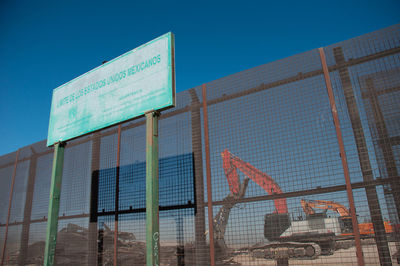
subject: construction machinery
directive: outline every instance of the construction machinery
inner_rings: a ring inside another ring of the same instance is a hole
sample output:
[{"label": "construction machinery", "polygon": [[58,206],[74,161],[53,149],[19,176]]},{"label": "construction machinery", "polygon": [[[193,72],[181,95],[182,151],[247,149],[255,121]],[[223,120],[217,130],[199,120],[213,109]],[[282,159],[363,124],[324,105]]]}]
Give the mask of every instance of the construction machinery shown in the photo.
[{"label": "construction machinery", "polygon": [[316,211],[313,209],[317,208],[322,209],[326,211],[331,210],[338,213],[341,217],[349,217],[350,213],[348,209],[344,206],[340,204],[333,201],[319,200],[309,200],[301,199],[301,205],[306,215],[315,215]]},{"label": "construction machinery", "polygon": [[[329,255],[334,253],[337,241],[353,240],[351,220],[347,209],[336,204],[327,205],[323,208],[328,208],[341,214],[341,217],[328,217],[323,213],[316,213],[312,207],[316,208],[320,205],[315,204],[311,206],[305,204],[305,210],[309,212],[305,220],[291,220],[285,197],[274,197],[275,212],[265,215],[264,230],[264,237],[268,240],[268,244],[262,244],[252,247],[248,251],[253,257],[272,259],[291,258],[314,259],[321,255]],[[227,249],[224,238],[226,228],[229,218],[230,211],[244,196],[250,179],[252,180],[265,190],[270,195],[278,195],[283,193],[278,184],[274,181],[272,177],[261,171],[238,157],[231,154],[228,150],[224,150],[221,154],[223,161],[223,168],[229,185],[230,193],[227,197],[223,199],[221,208],[213,220],[215,235],[215,242],[220,249],[226,252]],[[242,183],[240,181],[238,170],[244,173],[245,177]]]},{"label": "construction machinery", "polygon": [[[343,236],[349,235],[353,235],[353,231],[352,226],[350,212],[346,207],[339,203],[333,201],[319,200],[309,200],[301,199],[301,205],[303,210],[307,217],[310,217],[317,214],[315,211],[316,208],[324,210],[323,214],[326,216],[326,211],[330,210],[339,214],[340,215],[339,219],[342,223],[346,224],[345,229],[346,227],[347,231],[341,231]],[[374,235],[373,225],[370,221],[369,223],[359,223],[359,231],[361,236],[365,237]],[[384,221],[385,230],[387,234],[392,234],[394,231],[392,226],[389,221]]]}]

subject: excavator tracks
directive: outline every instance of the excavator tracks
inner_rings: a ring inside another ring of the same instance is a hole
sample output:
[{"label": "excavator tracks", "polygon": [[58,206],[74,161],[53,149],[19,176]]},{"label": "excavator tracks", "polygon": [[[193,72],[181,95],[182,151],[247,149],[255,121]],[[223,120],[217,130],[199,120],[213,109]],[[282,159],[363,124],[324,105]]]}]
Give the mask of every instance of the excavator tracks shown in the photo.
[{"label": "excavator tracks", "polygon": [[249,250],[251,255],[256,258],[273,259],[287,258],[308,259],[316,259],[321,253],[321,247],[316,243],[311,243],[313,242],[308,243],[290,242],[273,242],[268,244],[261,246],[254,247]]}]

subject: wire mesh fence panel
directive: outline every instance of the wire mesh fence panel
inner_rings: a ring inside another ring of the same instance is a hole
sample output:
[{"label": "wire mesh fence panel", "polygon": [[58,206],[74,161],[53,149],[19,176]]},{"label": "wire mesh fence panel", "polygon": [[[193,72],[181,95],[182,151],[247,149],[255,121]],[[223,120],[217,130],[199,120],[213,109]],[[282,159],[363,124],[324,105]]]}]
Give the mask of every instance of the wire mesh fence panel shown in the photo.
[{"label": "wire mesh fence panel", "polygon": [[90,146],[90,142],[74,145],[75,143],[71,142],[69,147],[67,146],[65,151],[61,191],[58,230],[55,260],[58,265],[84,265],[87,263],[88,251],[88,224],[90,197],[90,184],[91,180],[90,167],[90,161],[91,155]]},{"label": "wire mesh fence panel", "polygon": [[[2,161],[4,166],[0,168],[0,187],[1,191],[0,196],[0,241],[0,255],[1,255],[0,259],[4,259],[5,254],[4,253],[4,248],[6,237],[6,225],[8,217],[9,199],[11,191],[12,179],[13,171],[14,167],[11,160],[11,156],[8,158],[4,158]],[[15,160],[15,153],[14,155],[14,162]]]},{"label": "wire mesh fence panel", "polygon": [[[384,190],[383,186],[376,186],[379,201],[379,205],[375,205],[372,207],[381,209],[382,215],[381,221],[383,225],[383,229],[376,229],[374,222],[371,218],[371,213],[367,198],[367,193],[366,189],[359,189],[353,190],[355,197],[360,233],[362,237],[362,245],[365,262],[366,265],[383,265],[383,262],[389,258],[391,259],[391,265],[399,265],[396,254],[398,250],[398,242],[396,239],[395,224],[391,222],[387,203],[386,203],[383,190]],[[388,254],[386,254],[386,247],[389,249]],[[381,239],[383,235],[385,238]],[[378,234],[382,235],[377,237]]]},{"label": "wire mesh fence panel", "polygon": [[34,265],[43,265],[46,234],[46,229],[47,223],[45,222],[36,222],[30,224],[29,233],[29,238],[27,252],[25,259],[24,257],[24,262],[23,264],[29,265],[33,264]]},{"label": "wire mesh fence panel", "polygon": [[[195,209],[195,191],[194,156],[192,150],[192,132],[190,114],[186,112],[160,121],[159,132],[159,152],[160,154],[159,167],[160,193],[159,198],[161,211],[160,214],[160,263],[166,265],[196,265],[196,260],[194,254],[195,245],[194,229],[193,225]],[[193,226],[188,229],[187,224]]]},{"label": "wire mesh fence panel", "polygon": [[16,173],[13,191],[13,196],[10,213],[10,223],[15,223],[24,221],[23,220],[26,194],[27,184],[29,169],[29,161],[25,161],[18,163]]},{"label": "wire mesh fence panel", "polygon": [[58,229],[56,251],[55,255],[55,259],[56,265],[87,265],[88,249],[88,218],[76,218],[74,219],[63,219],[58,222]]},{"label": "wire mesh fence panel", "polygon": [[[117,228],[115,226],[115,219],[116,199],[117,193],[116,188],[117,170],[116,172],[117,160],[117,153],[118,149],[117,145],[118,141],[118,134],[113,133],[102,137],[101,136],[99,152],[98,178],[97,205],[96,211],[98,216],[97,227],[98,228],[97,235],[97,240],[98,244],[97,249],[97,263],[100,265],[108,265],[113,264],[114,258],[114,247],[116,243],[115,237]],[[110,129],[110,134],[112,129]]]},{"label": "wire mesh fence panel", "polygon": [[306,78],[321,74],[321,66],[319,60],[318,53],[314,50],[306,52],[263,65],[247,70],[213,81],[207,83],[208,92],[207,93],[207,99],[210,104],[231,98],[240,97],[244,95],[259,91],[294,82]]},{"label": "wire mesh fence panel", "polygon": [[370,258],[374,257],[381,265],[389,265],[398,261],[398,248],[392,249],[399,245],[398,233],[387,234],[389,222],[397,232],[399,200],[397,195],[400,190],[397,180],[399,176],[397,163],[400,157],[395,155],[396,145],[395,139],[400,135],[399,79],[400,52],[399,47],[400,38],[398,25],[351,40],[330,46],[326,48],[331,64],[335,63],[337,71],[331,72],[335,92],[339,99],[342,120],[346,136],[353,139],[355,145],[346,145],[347,148],[356,147],[355,152],[348,152],[350,159],[355,163],[351,163],[352,181],[362,181],[367,182],[380,181],[384,183],[383,187],[366,187],[365,192],[365,198],[360,209],[369,209],[370,213],[363,218],[369,219],[372,225],[373,234],[376,247],[363,252]]},{"label": "wire mesh fence panel", "polygon": [[145,183],[146,169],[146,156],[145,147],[146,139],[145,141],[146,133],[145,127],[143,124],[142,126],[136,127],[122,131],[121,159],[120,178],[119,201],[119,206],[120,210],[125,210],[142,209],[142,212],[146,206],[146,199],[145,195],[146,191]]},{"label": "wire mesh fence panel", "polygon": [[184,209],[180,210],[171,210],[160,212],[160,265],[196,265],[196,261],[194,249],[194,216],[193,218],[194,210],[192,209]]},{"label": "wire mesh fence panel", "polygon": [[108,216],[102,216],[98,218],[98,259],[97,261],[98,265],[114,265],[114,256],[115,222],[115,217],[112,215]]},{"label": "wire mesh fence panel", "polygon": [[20,241],[22,229],[22,225],[14,225],[8,227],[8,231],[6,247],[4,254],[4,265],[16,265],[18,262],[20,246]]},{"label": "wire mesh fence panel", "polygon": [[89,215],[91,171],[90,167],[91,153],[91,146],[89,141],[85,143],[69,147],[67,146],[65,150],[63,170],[59,216],[83,215]]},{"label": "wire mesh fence panel", "polygon": [[[1,210],[0,217],[0,223],[3,227],[6,224],[8,215],[9,199],[11,190],[12,178],[14,166],[12,165],[11,165],[6,167],[0,168],[0,178],[1,176],[0,183],[1,190],[0,197],[0,205],[2,212]],[[0,237],[4,237],[5,236],[0,236]]]},{"label": "wire mesh fence panel", "polygon": [[[160,217],[167,216],[167,220],[160,218],[160,225],[165,234],[171,233],[171,221],[182,224],[182,231],[178,232],[183,235],[183,225],[180,221],[179,209],[188,209],[193,216],[194,203],[193,164],[193,156],[190,150],[190,136],[186,142],[183,136],[190,126],[187,122],[187,113],[160,120],[160,130],[159,187]],[[135,221],[145,225],[146,170],[145,153],[145,125],[139,125],[132,128],[127,129],[122,131],[121,163],[119,185],[119,230],[118,253],[122,264],[137,263],[144,259],[145,227],[138,231],[125,225],[127,221]],[[166,247],[175,251],[171,252],[163,252],[161,245],[160,250],[167,256],[166,261],[177,261],[176,251],[178,247],[176,226],[173,226],[174,233],[167,238]],[[168,215],[164,213],[174,212],[175,208],[177,214]],[[163,230],[163,226],[167,226],[167,230]],[[183,250],[183,242],[179,248]],[[140,219],[134,217],[142,217]]]},{"label": "wire mesh fence panel", "polygon": [[27,176],[29,165],[29,161],[24,161],[17,164],[16,169],[14,180],[14,185],[12,191],[13,194],[12,197],[9,221],[8,226],[7,238],[5,251],[4,256],[4,261],[6,265],[11,265],[18,262],[19,255],[20,253],[22,228],[21,224],[23,220],[24,209],[25,201],[26,186]]},{"label": "wire mesh fence panel", "polygon": [[[30,160],[29,169],[28,186],[26,192],[26,197],[24,213],[24,220],[22,226],[22,230],[20,252],[18,260],[19,265],[38,264],[43,264],[46,231],[46,225],[48,209],[52,162],[53,154],[51,153],[47,153],[43,155],[33,155]],[[36,150],[40,150],[40,145],[34,145]],[[43,141],[41,144],[44,145]]]},{"label": "wire mesh fence panel", "polygon": [[3,227],[0,227],[0,251],[1,249],[0,254],[1,257],[3,254],[4,241],[6,229],[4,225]]},{"label": "wire mesh fence panel", "polygon": [[36,176],[35,180],[33,197],[32,204],[32,209],[31,220],[38,220],[47,217],[48,211],[49,197],[51,176],[53,155],[52,153],[38,157],[37,161]]},{"label": "wire mesh fence panel", "polygon": [[116,187],[116,177],[117,143],[117,134],[113,134],[101,138],[100,154],[99,173],[99,196],[100,194],[98,205],[98,212],[103,212],[114,211],[115,207]]},{"label": "wire mesh fence panel", "polygon": [[203,126],[204,125],[203,114],[203,103],[202,87],[198,86],[187,91],[189,97],[190,95],[190,104],[188,101],[188,106],[190,111],[191,141],[193,155],[194,185],[195,205],[194,224],[195,229],[194,236],[195,237],[194,248],[196,265],[210,265],[210,255],[209,240],[206,240],[209,236],[207,212],[206,204],[207,198],[206,171],[206,167],[204,151],[204,144],[205,146]]},{"label": "wire mesh fence panel", "polygon": [[132,213],[120,215],[119,222],[119,235],[121,243],[118,247],[118,252],[120,261],[120,265],[145,265],[146,259],[146,217],[145,212],[141,212],[137,213]]}]

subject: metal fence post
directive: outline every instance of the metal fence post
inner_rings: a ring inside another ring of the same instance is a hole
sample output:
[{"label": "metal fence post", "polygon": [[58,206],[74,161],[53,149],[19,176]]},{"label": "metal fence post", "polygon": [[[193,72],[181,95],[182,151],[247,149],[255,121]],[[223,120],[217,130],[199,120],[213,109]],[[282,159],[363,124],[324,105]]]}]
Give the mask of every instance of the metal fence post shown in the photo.
[{"label": "metal fence post", "polygon": [[366,94],[371,105],[373,116],[374,116],[376,129],[379,141],[379,145],[382,150],[382,154],[387,172],[388,178],[392,179],[396,181],[390,183],[392,191],[395,191],[392,194],[396,204],[394,206],[397,212],[398,217],[395,217],[396,220],[400,220],[400,197],[399,193],[395,193],[400,191],[399,187],[399,181],[398,179],[399,173],[397,170],[395,155],[393,151],[392,145],[389,132],[386,123],[379,101],[377,92],[376,92],[374,83],[373,79],[370,78],[366,80],[366,84],[368,93]]},{"label": "metal fence post", "polygon": [[362,250],[359,229],[355,209],[354,199],[352,190],[350,177],[345,150],[338,116],[333,92],[330,79],[329,72],[326,61],[325,54],[323,48],[319,48],[319,52],[325,80],[326,88],[328,93],[331,109],[336,131],[342,164],[345,180],[346,185],[346,189],[350,207],[350,211],[353,229],[355,240],[356,250],[358,265],[360,266],[364,265],[364,258]]},{"label": "metal fence post", "polygon": [[114,235],[114,266],[117,266],[118,258],[118,235],[119,205],[119,184],[120,164],[120,156],[121,136],[121,123],[118,127],[117,140],[117,155],[116,170],[116,174],[115,195],[115,214]]},{"label": "metal fence post", "polygon": [[92,140],[91,149],[91,181],[90,204],[89,231],[88,248],[89,252],[88,257],[88,264],[92,266],[92,265],[96,265],[101,264],[101,254],[98,254],[98,241],[97,243],[98,235],[98,200],[99,178],[100,150],[100,142],[101,142],[99,133],[94,133]]},{"label": "metal fence post", "polygon": [[159,113],[154,111],[146,113],[146,262],[147,266],[159,266],[159,250],[160,246],[159,235],[159,191],[158,168],[158,123]]},{"label": "metal fence post", "polygon": [[[395,146],[390,137],[389,131],[387,127],[384,115],[380,105],[379,98],[372,78],[366,79],[366,88],[367,92],[366,95],[370,103],[374,119],[379,142],[379,146],[382,150],[382,154],[388,178],[394,180],[389,185],[389,194],[394,200],[394,204],[390,204],[387,200],[387,207],[389,211],[389,216],[393,223],[396,223],[394,227],[394,233],[396,246],[397,260],[398,264],[400,261],[400,257],[399,229],[398,225],[400,213],[400,181],[398,180],[399,172],[397,171],[396,160],[392,145]],[[397,215],[393,215],[393,211],[397,213]]]},{"label": "metal fence post", "polygon": [[47,226],[46,239],[44,259],[44,266],[55,265],[54,259],[55,257],[56,246],[58,227],[58,220],[59,210],[62,179],[64,156],[64,149],[65,143],[59,142],[55,144],[54,149],[53,166],[52,171],[50,193]]},{"label": "metal fence post", "polygon": [[210,253],[210,260],[211,266],[215,266],[215,251],[214,242],[213,221],[213,217],[212,194],[211,172],[210,165],[210,158],[209,135],[208,124],[207,101],[206,86],[204,83],[202,87],[203,103],[203,108],[204,130],[205,147],[206,161],[207,187],[207,191],[208,213],[209,231]]},{"label": "metal fence post", "polygon": [[195,247],[196,265],[204,265],[209,264],[205,233],[205,221],[204,198],[203,155],[202,157],[202,137],[201,114],[200,112],[201,104],[199,100],[195,89],[190,89],[189,91],[191,98],[191,120],[192,142],[192,147],[194,158],[194,170],[195,180],[194,184],[195,200],[196,205],[195,214]]},{"label": "metal fence post", "polygon": [[[338,69],[340,79],[349,115],[356,144],[359,160],[361,170],[364,181],[373,181],[374,179],[363,129],[361,120],[353,90],[349,73],[344,56],[343,51],[341,47],[337,47],[333,49],[334,56]],[[375,186],[368,186],[365,188],[368,205],[375,234],[375,238],[381,265],[392,265],[388,243],[385,230],[378,198]]]},{"label": "metal fence post", "polygon": [[21,266],[26,265],[26,259],[28,255],[28,244],[29,240],[30,224],[32,209],[33,198],[34,188],[36,176],[37,160],[38,156],[32,147],[31,148],[33,154],[30,159],[28,182],[27,183],[26,197],[25,201],[24,214],[22,229],[21,238],[20,250],[19,259],[19,265]]}]

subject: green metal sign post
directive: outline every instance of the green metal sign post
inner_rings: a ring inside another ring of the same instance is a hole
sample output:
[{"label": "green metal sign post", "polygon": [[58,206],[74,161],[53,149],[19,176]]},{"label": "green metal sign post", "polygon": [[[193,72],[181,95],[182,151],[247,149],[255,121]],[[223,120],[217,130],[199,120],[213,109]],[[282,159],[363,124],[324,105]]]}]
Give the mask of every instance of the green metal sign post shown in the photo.
[{"label": "green metal sign post", "polygon": [[159,246],[160,248],[159,239],[159,191],[158,168],[158,121],[159,113],[154,111],[146,113],[146,262],[147,266],[159,266]]},{"label": "green metal sign post", "polygon": [[55,265],[54,260],[55,255],[56,245],[58,226],[58,220],[60,200],[62,177],[64,157],[64,149],[65,143],[59,142],[55,144],[54,149],[53,165],[51,179],[49,206],[48,213],[47,230],[45,247],[44,264],[46,266],[51,265]]}]

